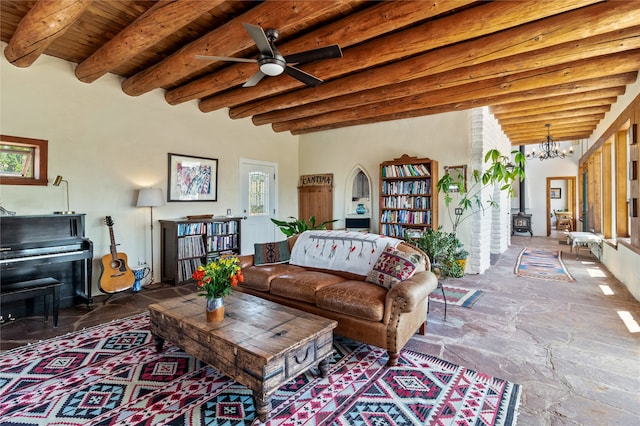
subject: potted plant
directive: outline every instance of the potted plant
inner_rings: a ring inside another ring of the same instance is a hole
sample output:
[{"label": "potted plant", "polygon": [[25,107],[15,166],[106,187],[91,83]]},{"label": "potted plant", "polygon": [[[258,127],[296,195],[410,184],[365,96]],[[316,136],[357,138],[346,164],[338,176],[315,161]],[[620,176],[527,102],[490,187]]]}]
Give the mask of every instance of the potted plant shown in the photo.
[{"label": "potted plant", "polygon": [[[484,204],[480,196],[484,188],[497,184],[501,184],[500,191],[506,191],[512,198],[513,194],[512,182],[517,178],[524,179],[524,168],[525,156],[518,149],[511,152],[514,156],[513,164],[508,156],[503,155],[496,149],[492,149],[484,156],[484,162],[489,165],[485,171],[473,170],[469,185],[465,181],[465,176],[457,170],[447,171],[437,183],[438,193],[444,193],[444,199],[453,227],[454,234],[459,224],[477,212],[484,212],[487,207],[498,207],[497,201],[490,199]],[[456,202],[453,197],[454,193],[458,195]]]},{"label": "potted plant", "polygon": [[434,273],[440,277],[444,278],[448,277],[459,278],[464,275],[464,265],[458,260],[465,259],[468,255],[468,251],[465,250],[461,242],[453,232],[444,232],[441,226],[437,230],[429,229],[421,233],[418,239],[406,236],[405,239],[419,248],[429,257]]},{"label": "potted plant", "polygon": [[337,221],[337,219],[332,220],[323,222],[317,225],[315,216],[311,216],[308,223],[303,219],[297,219],[294,217],[289,217],[290,221],[283,221],[277,220],[272,218],[271,220],[274,224],[278,226],[281,231],[288,237],[297,234],[301,233],[307,230],[326,229],[326,226],[329,224]]}]

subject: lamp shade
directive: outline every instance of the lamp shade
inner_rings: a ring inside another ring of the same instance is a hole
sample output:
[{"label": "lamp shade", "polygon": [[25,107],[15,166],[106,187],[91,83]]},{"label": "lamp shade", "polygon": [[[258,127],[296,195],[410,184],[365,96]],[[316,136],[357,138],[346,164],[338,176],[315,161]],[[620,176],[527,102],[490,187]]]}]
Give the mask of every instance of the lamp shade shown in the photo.
[{"label": "lamp shade", "polygon": [[139,192],[136,207],[153,207],[162,206],[165,204],[163,194],[161,189],[157,188],[146,188],[138,190]]}]

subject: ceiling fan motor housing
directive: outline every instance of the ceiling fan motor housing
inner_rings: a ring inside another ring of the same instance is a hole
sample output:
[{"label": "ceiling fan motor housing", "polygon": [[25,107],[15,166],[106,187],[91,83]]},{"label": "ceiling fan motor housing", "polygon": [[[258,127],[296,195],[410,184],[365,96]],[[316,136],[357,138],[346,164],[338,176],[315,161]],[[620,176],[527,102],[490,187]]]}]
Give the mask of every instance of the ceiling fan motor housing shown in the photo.
[{"label": "ceiling fan motor housing", "polygon": [[271,76],[275,76],[279,75],[283,73],[286,66],[286,62],[281,54],[274,49],[274,56],[259,55],[257,60],[259,65],[260,71],[265,74]]}]

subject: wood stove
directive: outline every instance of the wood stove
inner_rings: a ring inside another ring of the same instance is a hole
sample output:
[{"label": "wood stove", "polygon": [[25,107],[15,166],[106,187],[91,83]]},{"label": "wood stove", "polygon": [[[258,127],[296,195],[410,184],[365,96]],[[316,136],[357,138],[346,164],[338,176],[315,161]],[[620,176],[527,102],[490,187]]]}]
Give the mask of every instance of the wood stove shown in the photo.
[{"label": "wood stove", "polygon": [[515,232],[522,233],[528,232],[532,237],[533,235],[531,225],[531,219],[532,215],[523,213],[524,212],[520,212],[516,214],[512,214],[512,230],[511,235],[514,235]]}]

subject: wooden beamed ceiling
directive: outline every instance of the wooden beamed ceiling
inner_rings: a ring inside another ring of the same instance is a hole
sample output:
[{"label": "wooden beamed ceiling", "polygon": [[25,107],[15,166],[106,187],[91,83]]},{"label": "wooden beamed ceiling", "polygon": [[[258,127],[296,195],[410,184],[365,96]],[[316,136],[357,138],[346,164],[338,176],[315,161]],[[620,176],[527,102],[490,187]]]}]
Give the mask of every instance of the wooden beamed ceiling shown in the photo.
[{"label": "wooden beamed ceiling", "polygon": [[[538,143],[548,135],[545,124],[550,123],[552,135],[556,141],[587,139],[629,84],[635,83],[640,66],[640,2],[583,0],[493,1],[450,0],[444,1],[282,1],[164,0],[156,1],[112,0],[1,0],[0,21],[5,60],[19,67],[35,66],[41,53],[77,63],[74,72],[79,80],[90,84],[109,72],[123,77],[122,91],[131,96],[142,96],[153,90],[164,89],[166,102],[173,105],[196,100],[202,114],[227,108],[231,119],[251,118],[254,125],[271,127],[273,131],[298,134],[489,106],[513,145]],[[258,64],[201,60],[196,55],[256,58],[258,51],[243,22],[280,30],[276,45],[284,56],[337,43],[343,50],[343,58],[318,60],[298,67],[325,81],[317,87],[308,87],[290,76],[266,77],[254,87],[241,87],[258,70]]]}]

